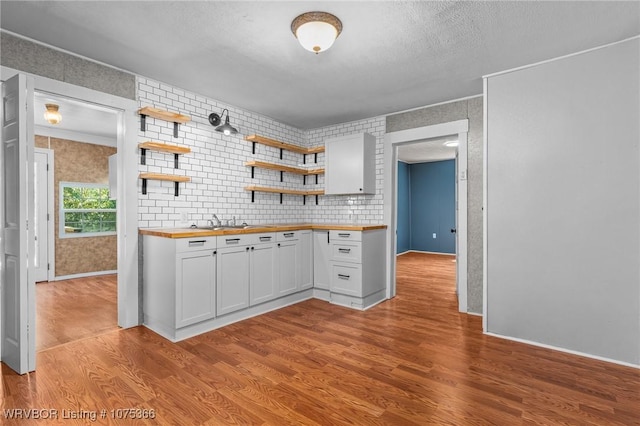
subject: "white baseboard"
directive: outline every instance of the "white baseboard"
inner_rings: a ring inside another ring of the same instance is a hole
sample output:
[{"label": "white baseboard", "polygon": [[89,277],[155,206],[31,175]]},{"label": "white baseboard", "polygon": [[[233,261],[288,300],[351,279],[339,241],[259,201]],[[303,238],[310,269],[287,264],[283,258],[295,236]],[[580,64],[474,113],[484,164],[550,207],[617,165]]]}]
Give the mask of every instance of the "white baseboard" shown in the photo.
[{"label": "white baseboard", "polygon": [[104,275],[116,274],[118,270],[111,270],[107,271],[100,271],[90,272],[75,274],[61,276],[57,276],[55,277],[55,281],[59,281],[72,279],[90,277]]},{"label": "white baseboard", "polygon": [[404,252],[401,254],[410,253],[416,253],[431,254],[447,256],[456,256],[456,254],[454,253],[448,253],[434,252],[426,251],[414,250],[411,250]]},{"label": "white baseboard", "polygon": [[467,313],[465,314],[472,315],[481,317],[484,315],[480,313],[470,312],[468,311],[464,313]]},{"label": "white baseboard", "polygon": [[396,256],[400,256],[411,252],[411,250],[406,250],[408,251],[405,251],[401,253],[397,253]]},{"label": "white baseboard", "polygon": [[544,348],[566,353],[611,363],[633,368],[640,369],[640,364],[634,364],[623,361],[608,358],[595,355],[560,347],[550,345],[518,338],[496,334],[489,332],[484,332],[484,334],[495,337]]}]

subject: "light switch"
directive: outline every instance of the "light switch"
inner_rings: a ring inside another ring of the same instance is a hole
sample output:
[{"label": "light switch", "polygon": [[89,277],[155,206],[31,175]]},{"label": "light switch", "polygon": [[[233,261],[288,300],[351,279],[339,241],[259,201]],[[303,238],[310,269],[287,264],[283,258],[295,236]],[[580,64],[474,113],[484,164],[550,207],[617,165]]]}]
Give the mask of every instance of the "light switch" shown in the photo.
[{"label": "light switch", "polygon": [[433,239],[436,239],[436,233],[433,233],[432,236]]}]

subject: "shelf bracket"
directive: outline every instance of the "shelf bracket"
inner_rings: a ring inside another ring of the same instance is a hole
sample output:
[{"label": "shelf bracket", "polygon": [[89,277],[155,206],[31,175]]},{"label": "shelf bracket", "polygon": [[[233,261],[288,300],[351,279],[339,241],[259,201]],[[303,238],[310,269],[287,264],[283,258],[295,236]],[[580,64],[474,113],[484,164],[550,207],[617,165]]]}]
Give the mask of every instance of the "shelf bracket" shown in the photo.
[{"label": "shelf bracket", "polygon": [[146,115],[142,114],[141,115],[141,125],[140,130],[143,132],[147,131],[146,130]]},{"label": "shelf bracket", "polygon": [[303,175],[303,185],[306,185],[306,175]]},{"label": "shelf bracket", "polygon": [[174,194],[175,196],[179,196],[179,182],[175,182],[174,185]]},{"label": "shelf bracket", "polygon": [[251,191],[251,202],[253,203],[255,200],[255,191]]},{"label": "shelf bracket", "polygon": [[282,161],[283,157],[283,150],[284,149],[280,148],[280,158]]},{"label": "shelf bracket", "polygon": [[176,139],[178,136],[179,124],[178,122],[174,122],[174,131],[173,135]]},{"label": "shelf bracket", "polygon": [[318,174],[316,174],[315,177],[315,183],[318,184]]},{"label": "shelf bracket", "polygon": [[303,164],[306,164],[306,155],[308,154],[303,154]]},{"label": "shelf bracket", "polygon": [[303,195],[303,205],[306,205],[306,195],[307,194]]},{"label": "shelf bracket", "polygon": [[317,165],[318,159],[317,159],[318,157],[318,153],[314,153],[314,161]]},{"label": "shelf bracket", "polygon": [[252,154],[255,154],[256,150],[256,142],[252,142]]},{"label": "shelf bracket", "polygon": [[281,171],[280,172],[280,182],[283,182],[283,173],[285,172]]},{"label": "shelf bracket", "polygon": [[283,202],[283,193],[280,193],[280,204],[284,203]]},{"label": "shelf bracket", "polygon": [[317,206],[318,204],[318,195],[315,195],[315,200]]},{"label": "shelf bracket", "polygon": [[146,163],[146,150],[145,148],[141,148],[141,165],[145,165]]},{"label": "shelf bracket", "polygon": [[143,178],[142,181],[142,194],[145,195],[147,194],[147,179]]},{"label": "shelf bracket", "polygon": [[251,178],[254,179],[255,175],[255,167],[253,166],[251,166]]},{"label": "shelf bracket", "polygon": [[177,169],[179,168],[179,154],[174,154],[174,168]]}]

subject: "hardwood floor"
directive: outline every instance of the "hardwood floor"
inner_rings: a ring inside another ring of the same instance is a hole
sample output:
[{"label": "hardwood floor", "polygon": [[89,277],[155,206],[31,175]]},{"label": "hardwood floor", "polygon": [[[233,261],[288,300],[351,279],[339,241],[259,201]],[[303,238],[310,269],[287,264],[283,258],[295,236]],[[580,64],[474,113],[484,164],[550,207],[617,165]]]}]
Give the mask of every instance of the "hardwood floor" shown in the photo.
[{"label": "hardwood floor", "polygon": [[[485,336],[481,331],[481,317],[457,313],[453,279],[455,264],[447,257],[409,253],[398,258],[398,296],[363,313],[316,300],[310,300],[174,344],[143,327],[109,332],[37,353],[37,372],[20,377],[2,365],[2,408],[28,408],[66,410],[97,411],[98,423],[133,424],[112,418],[125,415],[117,409],[136,408],[154,410],[155,419],[140,420],[135,424],[187,425],[208,424],[333,425],[640,425],[640,370]],[[64,424],[85,424],[86,420],[65,419]]]},{"label": "hardwood floor", "polygon": [[36,350],[38,351],[118,329],[117,322],[117,274],[112,274],[92,277],[72,279],[61,281],[36,283]]}]

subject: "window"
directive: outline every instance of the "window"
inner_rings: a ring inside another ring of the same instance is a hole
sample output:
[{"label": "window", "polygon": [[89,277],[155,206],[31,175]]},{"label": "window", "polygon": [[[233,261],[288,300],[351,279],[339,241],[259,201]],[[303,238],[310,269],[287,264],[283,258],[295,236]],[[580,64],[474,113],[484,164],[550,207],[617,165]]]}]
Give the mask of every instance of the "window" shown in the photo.
[{"label": "window", "polygon": [[116,235],[116,201],[109,199],[109,190],[108,185],[103,184],[60,182],[60,238],[68,238],[112,235]]}]

